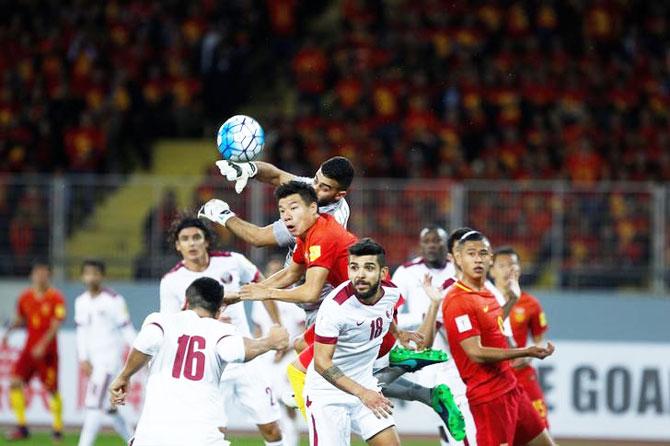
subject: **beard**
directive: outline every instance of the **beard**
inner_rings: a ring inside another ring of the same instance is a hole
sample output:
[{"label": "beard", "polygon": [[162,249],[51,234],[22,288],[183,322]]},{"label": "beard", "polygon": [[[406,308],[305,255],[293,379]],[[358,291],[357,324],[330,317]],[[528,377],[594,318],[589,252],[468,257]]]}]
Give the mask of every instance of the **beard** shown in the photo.
[{"label": "beard", "polygon": [[356,282],[359,283],[364,283],[371,286],[367,289],[369,290],[365,292],[359,292],[359,291],[355,289],[355,295],[358,299],[363,300],[367,300],[373,297],[377,294],[378,291],[380,286],[380,282],[379,281],[372,285],[367,282]]},{"label": "beard", "polygon": [[336,201],[334,200],[329,200],[323,199],[321,200],[317,200],[317,206],[320,207],[324,207],[332,204]]}]

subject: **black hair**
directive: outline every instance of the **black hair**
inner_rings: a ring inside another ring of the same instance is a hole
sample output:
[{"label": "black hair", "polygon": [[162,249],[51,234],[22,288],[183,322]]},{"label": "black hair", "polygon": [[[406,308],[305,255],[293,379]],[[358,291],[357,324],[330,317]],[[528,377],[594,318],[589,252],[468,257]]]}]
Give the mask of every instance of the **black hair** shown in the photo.
[{"label": "black hair", "polygon": [[336,156],[327,160],[321,164],[320,168],[323,175],[336,181],[340,187],[341,190],[347,190],[350,186],[353,180],[355,172],[352,164],[347,158],[340,156]]},{"label": "black hair", "polygon": [[181,216],[175,219],[172,223],[169,232],[169,242],[173,247],[178,238],[180,233],[184,228],[194,227],[203,231],[205,239],[210,245],[210,250],[214,242],[214,236],[209,226],[203,221],[189,214],[190,215]]},{"label": "black hair", "polygon": [[468,227],[461,227],[456,229],[451,232],[447,241],[447,248],[449,253],[453,255],[455,244],[460,240],[462,236],[469,232],[473,232],[473,229]]},{"label": "black hair", "polygon": [[51,265],[49,261],[43,258],[36,258],[32,260],[31,265],[31,269],[34,269],[38,267],[44,267],[51,271]]},{"label": "black hair", "polygon": [[435,224],[431,224],[426,226],[420,231],[420,238],[424,237],[427,233],[432,232],[436,232],[440,238],[445,238],[443,239],[448,240],[449,237],[447,232],[442,226]]},{"label": "black hair", "polygon": [[348,251],[350,255],[356,256],[375,255],[381,268],[386,266],[385,253],[385,249],[378,243],[371,238],[363,238],[356,243],[349,247]]},{"label": "black hair", "polygon": [[317,195],[312,185],[304,182],[294,180],[277,187],[274,194],[277,201],[297,193],[302,199],[305,204],[309,205],[318,201]]},{"label": "black hair", "polygon": [[222,285],[217,280],[207,277],[201,277],[191,283],[185,292],[188,305],[191,309],[199,307],[215,315],[223,303],[224,289]]},{"label": "black hair", "polygon": [[96,268],[100,273],[104,275],[106,272],[106,266],[104,262],[102,260],[98,259],[89,258],[84,260],[81,265],[81,271],[83,272],[84,268],[88,266]]},{"label": "black hair", "polygon": [[493,261],[495,261],[496,257],[499,255],[514,255],[518,257],[519,259],[519,255],[517,251],[511,246],[502,246],[494,250],[493,257]]}]

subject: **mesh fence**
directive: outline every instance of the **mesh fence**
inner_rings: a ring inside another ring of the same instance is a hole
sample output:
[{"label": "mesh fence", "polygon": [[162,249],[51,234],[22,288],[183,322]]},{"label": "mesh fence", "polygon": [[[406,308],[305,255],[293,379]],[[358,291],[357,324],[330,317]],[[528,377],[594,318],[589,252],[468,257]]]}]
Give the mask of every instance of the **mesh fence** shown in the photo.
[{"label": "mesh fence", "polygon": [[[357,235],[373,237],[387,248],[389,263],[397,265],[418,254],[418,233],[426,224],[439,224],[452,229],[463,224],[487,233],[494,246],[513,245],[521,255],[525,283],[536,286],[576,288],[620,287],[661,290],[670,275],[670,195],[667,187],[626,184],[600,185],[588,188],[573,187],[557,182],[470,182],[455,184],[445,181],[371,180],[357,179],[347,198],[351,207],[349,229]],[[239,216],[263,226],[278,218],[272,187],[253,182],[239,196],[218,174],[201,178],[162,178],[75,177],[48,179],[33,177],[6,177],[0,180],[0,224],[8,230],[0,232],[0,275],[21,276],[27,273],[33,260],[39,257],[49,258],[71,278],[77,277],[80,260],[89,256],[102,257],[109,262],[111,278],[159,278],[179,260],[169,237],[172,221],[187,209],[193,216],[201,204],[214,197],[226,200]],[[215,227],[218,248],[242,252],[261,265],[272,255],[284,255],[280,249],[254,249],[234,237],[224,227]]]}]

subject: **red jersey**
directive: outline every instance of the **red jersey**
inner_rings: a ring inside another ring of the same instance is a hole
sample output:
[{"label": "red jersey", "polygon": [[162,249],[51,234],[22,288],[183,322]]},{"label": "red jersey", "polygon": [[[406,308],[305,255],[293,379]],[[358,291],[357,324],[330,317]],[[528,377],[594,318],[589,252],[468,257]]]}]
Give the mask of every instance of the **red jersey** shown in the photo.
[{"label": "red jersey", "polygon": [[508,360],[492,363],[477,363],[469,359],[460,342],[474,336],[480,336],[482,346],[497,348],[508,348],[508,344],[503,331],[503,312],[494,295],[485,289],[479,291],[473,290],[459,281],[450,286],[442,305],[443,319],[450,349],[459,372],[466,386],[466,393],[470,406],[490,401],[515,388],[517,382]]},{"label": "red jersey", "polygon": [[545,314],[538,300],[533,296],[523,291],[520,297],[511,310],[510,318],[510,322],[516,344],[520,349],[527,345],[529,331],[534,337],[541,335],[547,331],[548,327]]},{"label": "red jersey", "polygon": [[[27,349],[32,348],[46,333],[54,320],[63,321],[66,316],[66,308],[64,298],[60,292],[54,288],[50,288],[39,298],[34,290],[31,288],[24,291],[20,296],[17,303],[17,313],[25,322],[27,333],[27,337],[25,347]],[[55,336],[53,340],[46,349],[47,352],[56,352],[58,347]]]},{"label": "red jersey", "polygon": [[293,257],[293,261],[299,264],[304,264],[308,268],[315,266],[323,267],[329,270],[327,282],[336,287],[348,279],[348,248],[356,242],[357,238],[343,227],[335,218],[328,214],[320,214],[315,224],[301,237],[297,238],[297,242]]}]

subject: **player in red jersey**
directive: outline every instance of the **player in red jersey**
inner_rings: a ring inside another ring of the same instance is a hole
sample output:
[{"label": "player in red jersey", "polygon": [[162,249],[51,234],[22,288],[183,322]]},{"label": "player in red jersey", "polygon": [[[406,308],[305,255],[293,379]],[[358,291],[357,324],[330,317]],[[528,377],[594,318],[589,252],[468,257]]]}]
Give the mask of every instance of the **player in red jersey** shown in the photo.
[{"label": "player in red jersey", "polygon": [[56,335],[66,316],[65,301],[61,292],[50,286],[50,265],[38,261],[32,266],[31,277],[32,287],[24,291],[20,296],[17,303],[17,310],[14,320],[1,341],[5,344],[10,333],[15,328],[26,327],[27,335],[24,347],[13,367],[10,384],[10,403],[17,420],[17,427],[7,435],[7,440],[21,440],[30,436],[26,423],[24,386],[28,384],[33,376],[37,375],[50,396],[49,406],[53,416],[53,436],[56,441],[62,438],[62,401],[58,389],[58,352]]},{"label": "player in red jersey", "polygon": [[[280,216],[287,228],[297,240],[296,247],[290,264],[262,282],[243,286],[238,294],[242,300],[277,300],[296,303],[314,303],[323,298],[321,291],[326,283],[335,287],[348,280],[349,247],[357,241],[356,237],[339,224],[332,215],[318,213],[316,192],[310,185],[297,181],[292,181],[278,187],[275,193],[277,199]],[[308,345],[288,368],[287,372],[299,409],[305,414],[302,392],[307,367],[313,358],[313,338],[308,330],[307,335]],[[394,335],[406,345],[414,335],[399,331],[394,323],[390,334],[383,344],[389,351],[395,342]],[[286,288],[299,282],[305,276],[304,283],[293,288]]]},{"label": "player in red jersey", "polygon": [[454,253],[456,262],[462,273],[461,278],[448,289],[442,308],[444,324],[452,354],[465,385],[470,408],[476,427],[476,442],[478,446],[522,445],[526,444],[533,445],[551,446],[555,444],[549,435],[541,419],[524,392],[519,388],[509,360],[519,358],[533,357],[542,359],[552,354],[555,349],[550,342],[546,347],[533,346],[522,348],[509,348],[503,332],[503,311],[495,297],[485,288],[486,275],[491,263],[491,250],[489,241],[479,232],[471,231],[461,236]]},{"label": "player in red jersey", "polygon": [[[537,298],[521,290],[520,296],[511,309],[510,320],[514,338],[518,347],[525,347],[528,343],[528,336],[530,332],[534,345],[541,345],[548,327],[545,314]],[[530,361],[531,358],[522,358],[511,363],[519,384],[525,391],[548,429],[547,410],[543,393],[538,381],[536,372]],[[501,247],[495,250],[493,257],[493,265],[491,269],[491,275],[498,289],[503,289],[510,280],[518,281],[520,273],[520,265],[518,253],[511,247]]]},{"label": "player in red jersey", "polygon": [[[356,242],[357,238],[346,230],[332,215],[319,213],[316,192],[311,185],[298,181],[291,181],[279,186],[275,191],[280,217],[288,230],[296,239],[296,246],[290,263],[285,267],[262,282],[243,286],[237,295],[244,300],[277,300],[296,303],[318,303],[323,296],[321,292],[326,282],[334,287],[348,279],[348,248]],[[296,402],[304,416],[305,410],[302,394],[306,369],[313,356],[313,346],[309,345],[287,369],[287,374],[293,390]],[[301,281],[304,275],[304,283],[292,288],[287,288]]]}]

